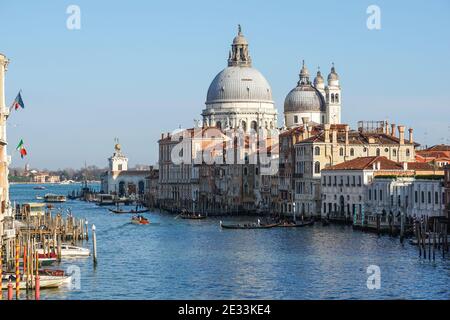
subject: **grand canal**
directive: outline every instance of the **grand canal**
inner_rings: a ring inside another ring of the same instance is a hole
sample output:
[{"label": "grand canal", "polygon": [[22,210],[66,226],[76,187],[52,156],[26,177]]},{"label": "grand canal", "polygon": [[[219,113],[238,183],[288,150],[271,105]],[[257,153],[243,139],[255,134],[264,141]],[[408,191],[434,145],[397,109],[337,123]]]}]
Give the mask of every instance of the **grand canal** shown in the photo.
[{"label": "grand canal", "polygon": [[[70,268],[80,269],[81,285],[78,289],[62,288],[55,290],[42,290],[41,299],[450,299],[450,259],[438,256],[435,262],[419,258],[418,249],[405,242],[402,246],[398,239],[355,231],[345,226],[331,226],[323,227],[319,224],[304,228],[278,228],[263,230],[220,230],[219,219],[212,218],[200,221],[175,220],[173,215],[157,212],[146,214],[153,224],[148,226],[132,225],[128,215],[113,215],[106,209],[91,203],[70,200],[60,206],[65,209],[70,207],[75,217],[84,217],[97,226],[98,264],[94,270],[92,257],[65,261],[56,267],[66,270]],[[47,190],[33,190],[33,185],[11,185],[11,200],[19,203],[36,201],[35,196],[50,192],[62,194],[79,187],[79,185],[47,185]],[[378,265],[381,271],[381,289],[371,290],[367,289],[368,265]],[[90,240],[83,245],[91,248],[92,244]]]}]

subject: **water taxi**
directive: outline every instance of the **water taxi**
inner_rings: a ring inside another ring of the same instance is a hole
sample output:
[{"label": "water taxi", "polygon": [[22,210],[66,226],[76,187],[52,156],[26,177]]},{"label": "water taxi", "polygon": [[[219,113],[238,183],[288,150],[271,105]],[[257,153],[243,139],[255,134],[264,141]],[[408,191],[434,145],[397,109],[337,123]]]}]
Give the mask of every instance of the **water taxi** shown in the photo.
[{"label": "water taxi", "polygon": [[66,202],[66,196],[62,195],[50,194],[46,194],[44,197],[44,201],[47,202]]}]

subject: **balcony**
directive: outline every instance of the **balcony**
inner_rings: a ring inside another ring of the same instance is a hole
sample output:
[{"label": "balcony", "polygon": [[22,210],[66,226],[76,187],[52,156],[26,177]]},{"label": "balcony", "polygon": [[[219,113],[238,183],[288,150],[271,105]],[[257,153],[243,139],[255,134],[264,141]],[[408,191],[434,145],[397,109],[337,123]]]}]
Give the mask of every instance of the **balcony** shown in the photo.
[{"label": "balcony", "polygon": [[7,239],[15,238],[16,235],[15,230],[16,229],[5,229],[4,232],[4,237]]}]

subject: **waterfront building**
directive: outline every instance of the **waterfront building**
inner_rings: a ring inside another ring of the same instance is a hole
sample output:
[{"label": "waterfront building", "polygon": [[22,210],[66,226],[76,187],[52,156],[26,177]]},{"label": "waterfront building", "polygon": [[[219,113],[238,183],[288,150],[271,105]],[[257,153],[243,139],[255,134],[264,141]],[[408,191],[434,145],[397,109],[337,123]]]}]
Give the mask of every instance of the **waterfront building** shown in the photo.
[{"label": "waterfront building", "polygon": [[358,122],[358,131],[352,130],[345,124],[325,124],[320,132],[295,144],[295,163],[294,180],[296,212],[307,215],[320,215],[321,207],[320,177],[323,169],[358,157],[377,156],[384,156],[390,160],[401,162],[413,162],[415,158],[415,149],[418,145],[413,141],[412,129],[409,130],[410,134],[409,139],[405,139],[405,126],[398,126],[398,138],[395,133],[396,126],[394,124],[390,126],[382,120],[378,122]]},{"label": "waterfront building", "polygon": [[3,250],[3,244],[6,250],[6,257],[3,258],[7,261],[11,261],[13,258],[13,248],[15,237],[15,232],[13,220],[13,212],[10,204],[9,195],[9,184],[8,180],[9,170],[9,166],[11,162],[11,158],[7,153],[7,145],[6,124],[9,114],[9,108],[7,108],[5,100],[5,73],[6,73],[9,61],[6,56],[0,53],[0,250]]},{"label": "waterfront building", "polygon": [[59,183],[60,181],[60,176],[54,175],[50,175],[49,173],[45,172],[37,172],[33,174],[31,174],[31,178],[32,182],[37,183]]},{"label": "waterfront building", "polygon": [[370,156],[368,157],[360,157],[323,169],[321,179],[322,216],[337,216],[348,221],[352,220],[353,215],[380,215],[384,217],[391,216],[394,220],[399,218],[401,213],[408,217],[433,216],[441,216],[444,206],[443,171],[436,172],[432,166],[426,163],[408,162],[398,162],[390,160],[384,156]]},{"label": "waterfront building", "polygon": [[324,80],[319,69],[313,83],[311,83],[308,69],[303,60],[303,64],[299,76],[299,80],[296,87],[291,90],[285,98],[284,107],[284,119],[286,127],[290,128],[301,125],[303,118],[307,118],[311,121],[317,124],[337,124],[341,123],[341,104],[342,98],[338,75],[333,64],[330,72],[327,78],[327,85],[325,86]]},{"label": "waterfront building", "polygon": [[140,197],[144,195],[145,189],[145,183],[146,177],[152,172],[149,170],[128,170],[128,159],[122,152],[120,143],[116,143],[114,148],[115,150],[112,156],[108,160],[109,164],[108,170],[101,176],[101,193],[114,194],[121,196],[133,196]]},{"label": "waterfront building", "polygon": [[421,150],[416,150],[416,161],[421,162],[431,163],[438,168],[442,168],[449,164],[450,164],[450,146],[441,144],[442,145],[437,145]]},{"label": "waterfront building", "polygon": [[448,218],[450,218],[450,165],[446,165],[444,169],[444,186],[445,190],[444,199],[445,204],[444,213],[447,217]]},{"label": "waterfront building", "polygon": [[152,166],[150,166],[150,174],[146,177],[145,182],[145,202],[149,208],[154,208],[158,206],[159,184],[159,169],[155,168]]},{"label": "waterfront building", "polygon": [[237,36],[233,39],[232,48],[229,53],[228,66],[216,75],[210,85],[207,93],[206,106],[202,113],[203,123],[205,127],[215,126],[219,128],[240,128],[247,132],[250,128],[257,130],[260,128],[277,128],[277,111],[274,105],[272,94],[272,90],[266,78],[256,69],[252,65],[252,60],[249,53],[248,42],[244,36],[240,26],[239,27]]}]

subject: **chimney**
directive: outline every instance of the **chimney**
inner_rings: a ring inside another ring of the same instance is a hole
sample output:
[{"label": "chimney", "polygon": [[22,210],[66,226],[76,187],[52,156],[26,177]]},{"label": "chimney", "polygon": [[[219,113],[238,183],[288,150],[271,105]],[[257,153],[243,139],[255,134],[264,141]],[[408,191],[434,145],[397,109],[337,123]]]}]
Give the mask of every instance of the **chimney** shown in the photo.
[{"label": "chimney", "polygon": [[324,127],[324,136],[325,134],[324,141],[325,143],[329,143],[330,141],[330,124],[325,124]]},{"label": "chimney", "polygon": [[395,136],[396,125],[395,124],[391,124],[391,134],[394,138]]},{"label": "chimney", "polygon": [[349,143],[349,125],[345,125],[345,144],[348,145]]},{"label": "chimney", "polygon": [[408,170],[408,163],[407,162],[403,162],[403,170],[406,170],[404,171]]},{"label": "chimney", "polygon": [[384,125],[385,129],[385,134],[388,135],[389,135],[389,124],[387,120],[385,122],[385,127]]},{"label": "chimney", "polygon": [[307,126],[306,128],[308,133],[308,137],[311,137],[312,135],[312,126]]},{"label": "chimney", "polygon": [[333,145],[337,145],[337,129],[333,128],[332,131],[332,141]]},{"label": "chimney", "polygon": [[400,144],[403,145],[405,141],[404,136],[405,130],[405,126],[401,125],[398,126],[399,136]]},{"label": "chimney", "polygon": [[414,143],[413,136],[413,128],[409,128],[409,143],[412,144]]},{"label": "chimney", "polygon": [[161,133],[161,139],[164,139],[164,133]]}]

